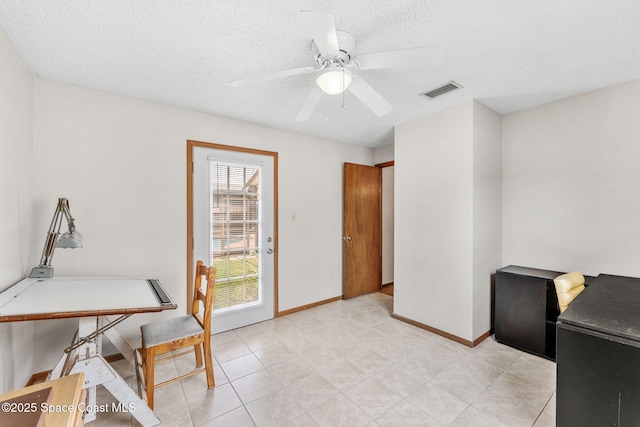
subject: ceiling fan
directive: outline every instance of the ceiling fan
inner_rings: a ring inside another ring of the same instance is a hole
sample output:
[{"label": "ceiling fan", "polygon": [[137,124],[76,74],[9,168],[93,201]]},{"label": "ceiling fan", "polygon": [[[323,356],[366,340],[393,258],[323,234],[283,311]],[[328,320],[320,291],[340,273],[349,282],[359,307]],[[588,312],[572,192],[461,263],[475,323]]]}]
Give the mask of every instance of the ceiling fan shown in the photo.
[{"label": "ceiling fan", "polygon": [[297,121],[307,121],[325,94],[336,95],[348,90],[354,95],[378,116],[383,116],[392,110],[393,106],[362,78],[352,73],[350,69],[363,70],[390,68],[436,66],[443,62],[443,49],[438,46],[427,46],[370,53],[355,56],[355,41],[351,35],[343,31],[336,31],[333,15],[310,11],[301,11],[313,38],[313,52],[317,67],[304,67],[271,73],[231,82],[232,87],[297,75],[319,73],[316,82],[295,119]]}]

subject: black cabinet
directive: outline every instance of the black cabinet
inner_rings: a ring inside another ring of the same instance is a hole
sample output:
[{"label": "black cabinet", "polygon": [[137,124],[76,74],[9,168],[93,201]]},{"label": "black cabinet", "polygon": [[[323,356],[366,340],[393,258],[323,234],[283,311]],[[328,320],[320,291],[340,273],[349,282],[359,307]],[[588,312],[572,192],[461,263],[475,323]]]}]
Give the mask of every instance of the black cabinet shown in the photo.
[{"label": "black cabinet", "polygon": [[495,298],[495,315],[494,320],[496,340],[501,343],[538,355],[554,360],[556,351],[556,320],[559,314],[558,302],[553,279],[564,273],[555,271],[544,270],[510,265],[496,271]]},{"label": "black cabinet", "polygon": [[596,278],[584,292],[559,316],[557,324],[557,405],[556,422],[558,427],[591,426],[640,426],[640,279],[602,274]]}]

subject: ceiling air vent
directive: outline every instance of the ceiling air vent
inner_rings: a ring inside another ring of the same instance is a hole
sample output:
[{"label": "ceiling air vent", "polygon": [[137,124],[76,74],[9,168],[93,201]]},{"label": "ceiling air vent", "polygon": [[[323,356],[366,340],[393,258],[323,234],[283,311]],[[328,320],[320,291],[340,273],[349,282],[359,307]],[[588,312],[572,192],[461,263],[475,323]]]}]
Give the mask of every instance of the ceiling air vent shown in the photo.
[{"label": "ceiling air vent", "polygon": [[438,88],[432,90],[427,92],[420,95],[429,99],[433,99],[435,98],[462,87],[461,85],[451,80],[450,82]]}]

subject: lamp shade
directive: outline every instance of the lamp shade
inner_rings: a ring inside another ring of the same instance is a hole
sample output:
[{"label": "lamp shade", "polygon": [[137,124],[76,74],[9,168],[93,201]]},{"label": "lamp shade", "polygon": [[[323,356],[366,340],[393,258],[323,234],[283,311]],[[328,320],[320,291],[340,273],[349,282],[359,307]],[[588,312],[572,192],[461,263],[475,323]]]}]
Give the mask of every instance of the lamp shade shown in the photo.
[{"label": "lamp shade", "polygon": [[56,243],[55,247],[60,248],[83,248],[83,237],[81,233],[76,231],[72,232],[66,232],[61,235]]},{"label": "lamp shade", "polygon": [[352,77],[350,71],[342,67],[334,67],[328,69],[318,76],[316,80],[317,86],[324,92],[331,95],[339,94],[348,88],[352,81]]}]

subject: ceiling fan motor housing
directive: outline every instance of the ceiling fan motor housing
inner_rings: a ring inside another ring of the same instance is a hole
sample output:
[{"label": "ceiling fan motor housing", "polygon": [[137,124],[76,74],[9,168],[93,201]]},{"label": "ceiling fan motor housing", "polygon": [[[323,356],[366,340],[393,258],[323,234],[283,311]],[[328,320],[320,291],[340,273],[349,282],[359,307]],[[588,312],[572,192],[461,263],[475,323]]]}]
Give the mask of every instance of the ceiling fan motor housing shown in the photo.
[{"label": "ceiling fan motor housing", "polygon": [[315,60],[318,65],[328,65],[332,64],[347,65],[355,55],[355,40],[349,33],[337,30],[336,33],[339,49],[339,53],[337,57],[329,57],[321,54],[318,49],[315,42],[312,42],[312,48]]}]

